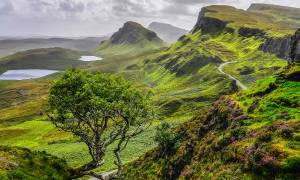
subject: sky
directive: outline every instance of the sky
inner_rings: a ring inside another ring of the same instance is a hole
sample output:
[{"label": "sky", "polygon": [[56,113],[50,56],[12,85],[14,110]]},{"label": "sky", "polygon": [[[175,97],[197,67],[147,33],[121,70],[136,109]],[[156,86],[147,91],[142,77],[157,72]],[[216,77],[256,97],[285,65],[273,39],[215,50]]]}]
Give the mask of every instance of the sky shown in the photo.
[{"label": "sky", "polygon": [[201,7],[213,4],[224,4],[234,6],[243,9],[247,9],[251,3],[265,3],[283,5],[288,5],[294,7],[300,7],[300,0],[0,0],[0,36],[66,36],[70,37],[87,36],[97,36],[108,35],[119,29],[125,21],[135,21],[145,26],[154,21],[168,23],[190,30],[196,22]]}]

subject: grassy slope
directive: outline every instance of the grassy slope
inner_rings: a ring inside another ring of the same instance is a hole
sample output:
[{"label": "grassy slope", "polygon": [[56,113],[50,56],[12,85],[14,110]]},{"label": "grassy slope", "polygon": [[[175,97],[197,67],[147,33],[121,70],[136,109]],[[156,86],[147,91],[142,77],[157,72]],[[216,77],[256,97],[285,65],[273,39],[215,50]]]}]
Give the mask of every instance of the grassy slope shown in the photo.
[{"label": "grassy slope", "polygon": [[[169,48],[158,51],[154,51],[135,56],[120,56],[108,58],[102,61],[91,63],[87,68],[93,71],[117,72],[136,82],[143,88],[152,88],[156,96],[156,103],[162,107],[162,119],[166,119],[174,123],[179,123],[187,120],[194,115],[209,108],[212,102],[220,96],[224,94],[233,92],[234,89],[231,81],[217,70],[218,64],[238,59],[239,63],[233,64],[234,68],[225,68],[225,71],[233,74],[247,84],[251,85],[254,81],[273,74],[278,71],[278,67],[286,66],[286,62],[271,55],[256,50],[263,41],[263,39],[253,37],[251,38],[243,38],[237,35],[237,32],[231,33],[223,33],[215,35],[197,33],[189,34],[174,44]],[[45,150],[50,153],[66,159],[70,165],[77,166],[88,160],[88,155],[85,146],[70,135],[59,132],[48,122],[44,120],[42,116],[31,116],[36,114],[40,111],[42,106],[34,106],[29,102],[38,102],[44,99],[39,97],[46,95],[47,89],[45,85],[45,89],[34,92],[34,88],[26,91],[33,92],[26,95],[21,95],[17,98],[15,107],[12,107],[13,103],[9,104],[2,112],[8,115],[1,121],[9,123],[1,123],[0,133],[5,134],[4,138],[0,142],[3,144],[9,144],[41,150]],[[155,146],[152,138],[155,125],[152,128],[129,145],[128,149],[123,156],[127,161],[133,160],[151,148]],[[11,86],[6,86],[5,82],[0,82],[4,85],[0,86],[1,92],[10,91],[14,92],[16,88],[13,81]],[[254,67],[255,71],[250,74],[245,75],[241,75],[239,69],[243,69],[245,66]],[[113,168],[113,160],[110,152],[107,158],[108,164],[101,169],[105,170]],[[30,116],[26,116],[19,118],[14,116],[26,109]],[[28,98],[28,104],[21,98],[22,97]],[[37,88],[44,83],[36,82]],[[6,100],[5,92],[0,96]],[[16,123],[11,123],[13,119],[18,119]],[[272,66],[274,70],[266,69]],[[262,68],[255,67],[259,64]],[[38,94],[38,92],[44,92],[44,94]],[[36,99],[29,99],[33,97],[34,95]],[[21,88],[26,89],[25,85]]]},{"label": "grassy slope", "polygon": [[139,43],[135,44],[112,44],[109,39],[106,41],[102,42],[102,44],[94,50],[95,53],[103,57],[108,57],[122,55],[137,55],[147,51],[152,50],[158,49],[164,46],[164,45],[162,42],[158,41],[152,42],[141,40]]},{"label": "grassy slope", "polygon": [[59,180],[68,179],[70,175],[65,161],[49,155],[43,152],[30,152],[29,150],[21,148],[11,148],[0,146],[0,179],[4,180],[15,179],[36,179],[34,178],[43,179],[55,179]]},{"label": "grassy slope", "polygon": [[291,29],[298,28],[299,28],[300,24],[300,9],[298,8],[296,8],[281,6],[266,4],[252,4],[248,10],[248,11],[253,12],[254,12],[266,15],[273,19],[276,23],[277,24],[279,24],[283,26],[287,26],[291,28]]},{"label": "grassy slope", "polygon": [[63,70],[69,68],[75,67],[86,64],[88,63],[78,60],[83,52],[80,52],[72,50],[60,48],[46,48],[44,49],[37,49],[20,52],[0,59],[0,72],[5,70],[14,69],[44,69]]},{"label": "grassy slope", "polygon": [[[234,28],[241,27],[256,28],[260,29],[265,30],[268,35],[272,37],[281,36],[279,37],[285,36],[288,34],[292,35],[295,31],[298,28],[294,26],[288,26],[285,24],[277,22],[279,18],[285,16],[284,14],[279,14],[275,12],[277,18],[268,16],[261,13],[254,12],[250,11],[246,11],[238,9],[228,6],[222,6],[216,5],[218,6],[210,6],[207,8],[210,12],[206,14],[206,16],[216,18],[229,23],[229,26]],[[297,17],[296,15],[293,17]]]},{"label": "grassy slope", "polygon": [[300,165],[300,143],[299,139],[300,127],[300,96],[299,91],[300,87],[300,83],[289,79],[287,74],[300,74],[299,66],[291,70],[293,73],[287,71],[275,76],[260,81],[253,87],[248,90],[240,92],[230,96],[225,96],[215,103],[209,112],[196,117],[176,130],[181,135],[175,150],[171,150],[170,154],[163,154],[159,148],[149,152],[143,157],[127,166],[124,174],[127,180],[133,177],[138,177],[142,179],[167,179],[180,178],[196,179],[200,178],[209,179],[215,177],[229,179],[248,179],[275,178],[296,179],[300,177],[299,171]]}]

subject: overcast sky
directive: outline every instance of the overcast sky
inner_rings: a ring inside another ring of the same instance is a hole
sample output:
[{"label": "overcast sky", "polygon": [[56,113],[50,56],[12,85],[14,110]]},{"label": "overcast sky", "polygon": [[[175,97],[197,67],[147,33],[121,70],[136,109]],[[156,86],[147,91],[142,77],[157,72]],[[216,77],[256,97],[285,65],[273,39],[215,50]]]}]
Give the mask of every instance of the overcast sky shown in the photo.
[{"label": "overcast sky", "polygon": [[129,20],[135,21],[147,26],[150,22],[155,21],[170,23],[183,28],[191,29],[195,23],[200,9],[204,6],[212,4],[226,4],[245,9],[253,2],[260,3],[268,3],[286,5],[296,7],[300,7],[300,0],[208,0],[0,0],[0,35],[22,36],[37,35],[62,36],[97,36],[109,34],[115,31],[125,22]]}]

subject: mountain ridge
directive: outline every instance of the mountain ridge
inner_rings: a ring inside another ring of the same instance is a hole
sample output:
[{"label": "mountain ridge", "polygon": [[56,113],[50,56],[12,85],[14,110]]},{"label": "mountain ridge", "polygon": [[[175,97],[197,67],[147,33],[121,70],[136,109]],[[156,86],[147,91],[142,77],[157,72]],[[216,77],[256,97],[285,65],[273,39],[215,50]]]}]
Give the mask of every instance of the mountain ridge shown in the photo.
[{"label": "mountain ridge", "polygon": [[149,24],[148,29],[149,29],[155,32],[163,39],[167,42],[171,43],[176,41],[182,36],[188,33],[188,30],[174,26],[170,24],[158,22],[153,22]]},{"label": "mountain ridge", "polygon": [[122,55],[131,53],[136,54],[151,50],[152,50],[165,46],[165,43],[158,37],[156,33],[147,29],[141,25],[137,23],[132,21],[128,21],[116,32],[111,36],[109,40],[103,41],[101,42],[100,47],[96,48],[95,52],[101,55],[105,56]]}]

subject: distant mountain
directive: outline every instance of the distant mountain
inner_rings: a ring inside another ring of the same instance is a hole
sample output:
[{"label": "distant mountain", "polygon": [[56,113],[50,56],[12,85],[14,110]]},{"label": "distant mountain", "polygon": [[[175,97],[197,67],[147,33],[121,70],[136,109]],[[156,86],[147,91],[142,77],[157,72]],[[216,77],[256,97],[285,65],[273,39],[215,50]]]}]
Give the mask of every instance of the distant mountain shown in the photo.
[{"label": "distant mountain", "polygon": [[148,30],[149,29],[157,33],[159,37],[160,37],[167,42],[173,42],[177,41],[180,37],[188,33],[188,30],[183,29],[178,27],[176,27],[170,24],[157,22],[153,22],[148,26]]},{"label": "distant mountain", "polygon": [[87,63],[84,62],[77,59],[81,58],[80,57],[82,52],[80,52],[68,49],[60,48],[41,48],[43,49],[38,49],[23,51],[0,59],[0,74],[6,70],[15,69],[42,69],[63,70],[69,68],[76,67]]},{"label": "distant mountain", "polygon": [[99,54],[103,56],[109,56],[125,54],[136,54],[147,51],[159,48],[163,46],[164,46],[164,44],[163,40],[158,37],[155,32],[149,30],[144,27],[138,23],[129,21],[124,24],[122,28],[121,28],[115,33],[111,36],[109,40],[103,41],[100,45],[95,51]]},{"label": "distant mountain", "polygon": [[88,51],[94,49],[98,46],[100,42],[109,38],[105,37],[95,37],[79,38],[75,39],[65,38],[16,38],[10,38],[6,39],[5,37],[1,37],[0,40],[0,57],[2,57],[21,51],[29,50],[30,49],[43,48],[47,48],[58,47],[76,50],[83,51]]}]

